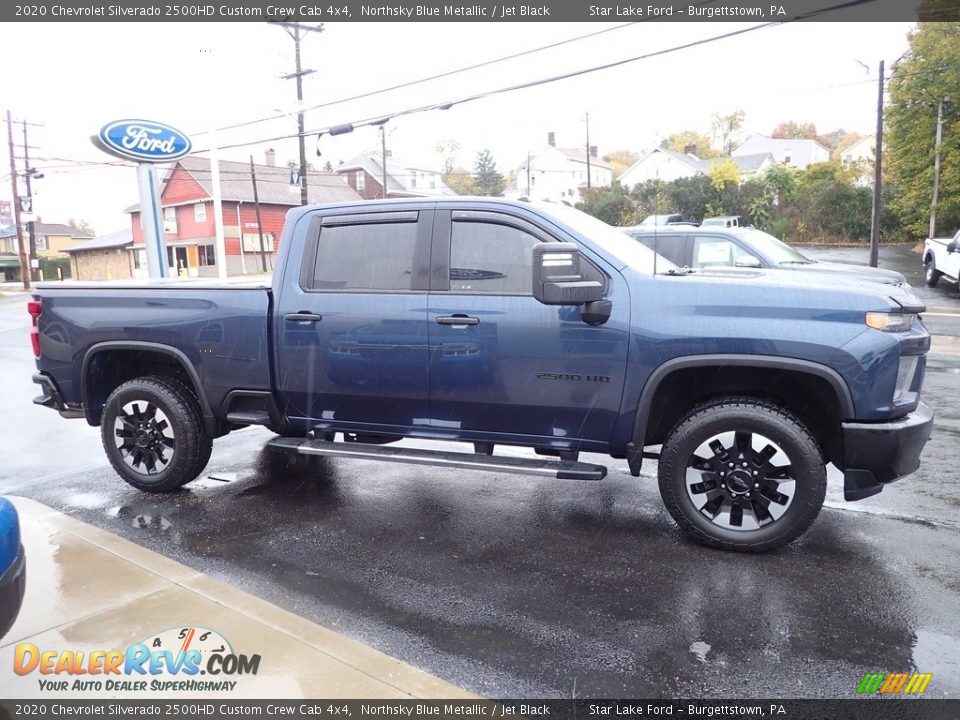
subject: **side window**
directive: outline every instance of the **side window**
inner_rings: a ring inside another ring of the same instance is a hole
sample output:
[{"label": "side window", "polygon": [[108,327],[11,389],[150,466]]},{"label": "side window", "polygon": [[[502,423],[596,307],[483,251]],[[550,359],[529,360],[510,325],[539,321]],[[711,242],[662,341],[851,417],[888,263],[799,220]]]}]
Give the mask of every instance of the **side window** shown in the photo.
[{"label": "side window", "polygon": [[530,233],[515,227],[495,223],[464,220],[454,220],[452,224],[450,259],[450,291],[464,293],[532,295],[532,265],[533,247],[542,242]]},{"label": "side window", "polygon": [[688,236],[670,231],[657,236],[649,235],[641,235],[636,239],[649,248],[679,267],[683,267],[689,264],[688,251]]},{"label": "side window", "polygon": [[714,236],[695,236],[693,250],[693,268],[703,268],[721,266],[733,266],[738,255],[736,246],[730,239]]},{"label": "side window", "polygon": [[317,290],[400,291],[410,291],[417,226],[416,222],[392,222],[386,223],[325,226],[321,228],[311,284],[311,288]]}]

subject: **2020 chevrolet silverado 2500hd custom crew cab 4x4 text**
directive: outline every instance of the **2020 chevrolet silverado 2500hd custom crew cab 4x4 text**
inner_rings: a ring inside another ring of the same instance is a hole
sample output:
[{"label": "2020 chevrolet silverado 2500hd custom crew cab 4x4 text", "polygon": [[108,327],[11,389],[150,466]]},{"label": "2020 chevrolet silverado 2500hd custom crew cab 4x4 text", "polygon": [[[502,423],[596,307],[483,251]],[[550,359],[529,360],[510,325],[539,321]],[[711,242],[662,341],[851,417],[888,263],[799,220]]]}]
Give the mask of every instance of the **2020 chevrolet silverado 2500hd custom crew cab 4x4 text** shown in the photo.
[{"label": "2020 chevrolet silverado 2500hd custom crew cab 4x4 text", "polygon": [[[733,276],[675,268],[648,248],[605,224],[564,205],[455,198],[310,206],[289,211],[270,288],[162,283],[123,286],[40,285],[29,305],[41,395],[34,401],[99,427],[109,461],[127,482],[150,493],[173,490],[197,477],[208,461],[212,440],[246,424],[264,424],[279,435],[270,445],[293,452],[519,472],[566,479],[601,480],[607,468],[579,460],[582,451],[622,458],[636,476],[645,457],[659,457],[659,487],[669,512],[686,531],[702,542],[729,549],[764,550],[789,542],[809,528],[824,501],[827,461],[844,471],[846,499],[861,499],[915,470],[932,425],[932,412],[919,399],[930,337],[918,316],[924,308],[908,289],[874,283],[837,283],[809,274],[753,270]],[[473,442],[474,452],[455,453],[388,445],[402,437]],[[497,444],[533,447],[541,458],[496,455]]]}]

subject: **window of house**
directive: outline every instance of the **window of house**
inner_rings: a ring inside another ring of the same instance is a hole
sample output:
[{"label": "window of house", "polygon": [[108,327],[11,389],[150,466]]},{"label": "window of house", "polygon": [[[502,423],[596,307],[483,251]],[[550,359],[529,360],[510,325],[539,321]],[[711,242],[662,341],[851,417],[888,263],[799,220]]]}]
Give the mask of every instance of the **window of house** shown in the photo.
[{"label": "window of house", "polygon": [[410,188],[416,188],[417,186],[417,175],[415,171],[411,171],[410,176]]},{"label": "window of house", "polygon": [[363,170],[355,172],[355,185],[357,191],[361,191],[365,190],[365,174]]},{"label": "window of house", "polygon": [[195,222],[199,223],[206,222],[206,211],[204,203],[198,203],[194,205],[194,210]]},{"label": "window of house", "polygon": [[410,291],[411,284],[417,225],[416,221],[326,226],[322,228],[319,236],[311,288],[319,290]]},{"label": "window of house", "polygon": [[510,226],[487,222],[454,220],[452,227],[450,261],[450,292],[492,294],[532,295],[532,269],[533,247],[542,241],[524,230]]},{"label": "window of house", "polygon": [[176,221],[176,207],[166,207],[163,211],[163,217],[165,221],[174,222]]},{"label": "window of house", "polygon": [[216,264],[214,246],[210,244],[208,245],[202,245],[198,246],[198,250],[199,266],[213,266]]}]

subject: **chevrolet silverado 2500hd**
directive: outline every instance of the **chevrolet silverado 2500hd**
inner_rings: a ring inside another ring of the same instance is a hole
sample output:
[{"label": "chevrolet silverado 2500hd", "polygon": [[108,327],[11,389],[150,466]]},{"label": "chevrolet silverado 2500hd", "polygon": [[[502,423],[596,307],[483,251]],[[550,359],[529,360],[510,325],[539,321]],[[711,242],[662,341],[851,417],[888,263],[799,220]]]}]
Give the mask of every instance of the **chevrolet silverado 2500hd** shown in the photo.
[{"label": "chevrolet silverado 2500hd", "polygon": [[[269,444],[289,452],[419,463],[594,481],[604,478],[606,466],[581,460],[583,451],[624,459],[637,477],[644,459],[657,457],[660,492],[673,518],[698,541],[732,550],[765,550],[789,542],[811,526],[824,500],[828,461],[843,471],[846,499],[855,501],[916,470],[932,425],[932,411],[919,400],[930,337],[918,315],[924,308],[907,287],[851,282],[840,285],[815,273],[775,273],[760,268],[734,274],[677,268],[650,249],[599,221],[564,205],[455,198],[310,206],[289,211],[271,286],[208,286],[187,283],[39,285],[29,305],[40,395],[35,402],[100,427],[105,452],[116,470],[129,484],[148,492],[172,491],[199,476],[209,458],[212,440],[244,425],[263,424],[279,436]],[[458,453],[391,445],[402,438],[466,441],[474,451]],[[496,445],[530,447],[541,457],[496,454]]]}]

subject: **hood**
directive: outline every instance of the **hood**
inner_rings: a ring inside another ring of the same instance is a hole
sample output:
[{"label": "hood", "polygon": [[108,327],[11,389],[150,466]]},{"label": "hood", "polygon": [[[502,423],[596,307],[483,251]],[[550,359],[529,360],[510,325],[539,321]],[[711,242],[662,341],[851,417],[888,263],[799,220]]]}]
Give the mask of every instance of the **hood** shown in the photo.
[{"label": "hood", "polygon": [[[910,312],[922,312],[926,307],[907,282],[879,284],[876,274],[832,271],[819,272],[815,271],[795,272],[791,270],[717,267],[693,272],[684,277],[694,285],[735,285],[739,287],[731,298],[751,296],[750,305],[759,302],[774,305],[781,303],[800,303],[823,307],[831,306],[842,307],[849,305],[865,310],[903,309]],[[837,265],[842,269],[863,270],[900,275],[889,271],[830,263],[818,263],[794,268],[818,268],[824,265]]]},{"label": "hood", "polygon": [[820,261],[814,261],[809,264],[786,265],[781,267],[796,271],[825,273],[837,279],[842,278],[884,283],[893,285],[906,283],[906,279],[901,273],[891,270],[860,265],[843,263]]}]

